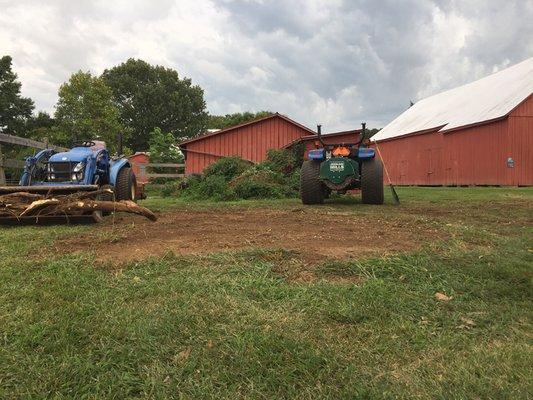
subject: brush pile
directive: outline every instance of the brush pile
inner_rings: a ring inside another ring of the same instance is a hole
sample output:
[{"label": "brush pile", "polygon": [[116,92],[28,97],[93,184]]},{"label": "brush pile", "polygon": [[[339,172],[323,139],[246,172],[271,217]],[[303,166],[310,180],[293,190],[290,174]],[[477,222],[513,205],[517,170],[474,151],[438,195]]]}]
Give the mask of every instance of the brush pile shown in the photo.
[{"label": "brush pile", "polygon": [[0,218],[26,219],[30,217],[36,219],[50,217],[77,217],[91,214],[95,212],[109,213],[114,212],[126,212],[141,215],[153,221],[157,220],[156,215],[148,209],[138,205],[132,201],[113,201],[113,191],[109,189],[102,189],[97,191],[85,192],[78,192],[70,194],[60,195],[30,193],[26,192],[18,192],[2,195],[0,197]]}]

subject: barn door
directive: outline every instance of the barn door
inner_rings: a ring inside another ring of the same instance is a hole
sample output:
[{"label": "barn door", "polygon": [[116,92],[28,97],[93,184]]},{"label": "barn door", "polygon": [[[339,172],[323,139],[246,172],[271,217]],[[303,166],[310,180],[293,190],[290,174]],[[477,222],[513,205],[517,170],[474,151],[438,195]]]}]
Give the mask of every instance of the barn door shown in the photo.
[{"label": "barn door", "polygon": [[438,147],[433,148],[428,148],[428,157],[427,180],[427,184],[432,185],[439,185],[443,184],[443,180],[442,155],[442,148]]},{"label": "barn door", "polygon": [[458,186],[458,166],[457,155],[455,152],[451,152],[446,158],[446,162],[444,166],[445,170],[444,185],[453,186]]},{"label": "barn door", "polygon": [[408,184],[407,179],[407,169],[408,167],[407,160],[401,160],[399,163],[399,167],[398,169],[399,173],[398,182],[394,182],[392,183],[403,185]]}]

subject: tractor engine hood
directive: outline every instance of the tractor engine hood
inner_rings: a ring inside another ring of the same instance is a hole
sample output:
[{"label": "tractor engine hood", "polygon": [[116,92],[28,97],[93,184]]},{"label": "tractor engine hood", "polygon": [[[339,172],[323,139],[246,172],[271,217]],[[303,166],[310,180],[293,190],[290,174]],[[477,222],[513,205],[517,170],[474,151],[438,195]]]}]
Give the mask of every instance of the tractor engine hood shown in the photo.
[{"label": "tractor engine hood", "polygon": [[88,157],[93,155],[93,151],[89,148],[85,147],[75,147],[69,151],[65,152],[56,153],[50,157],[49,162],[81,162],[86,161]]}]

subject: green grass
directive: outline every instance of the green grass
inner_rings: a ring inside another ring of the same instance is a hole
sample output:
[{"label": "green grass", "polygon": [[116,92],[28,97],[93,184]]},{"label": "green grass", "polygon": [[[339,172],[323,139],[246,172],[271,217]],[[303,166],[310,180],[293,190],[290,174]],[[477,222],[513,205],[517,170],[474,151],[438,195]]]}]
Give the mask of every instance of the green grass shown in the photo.
[{"label": "green grass", "polygon": [[[424,188],[399,188],[402,206],[366,207],[352,204],[359,200],[339,199],[316,211],[347,210],[380,218],[395,213],[410,213],[431,220],[447,235],[444,241],[425,244],[420,251],[346,261],[331,261],[312,267],[293,253],[280,249],[181,257],[170,254],[163,258],[144,260],[122,266],[94,266],[94,254],[60,254],[43,257],[41,248],[52,246],[56,238],[74,234],[87,241],[86,227],[70,226],[0,228],[0,398],[13,398],[251,398],[369,398],[445,398],[527,399],[532,392],[532,298],[533,232],[531,225],[533,190],[486,188],[464,189]],[[184,207],[226,207],[223,203],[186,204],[176,200],[153,198],[144,203],[162,210]],[[230,207],[300,207],[295,200],[232,203]],[[305,282],[292,279],[293,270],[311,270],[315,278]],[[452,297],[450,301],[435,300],[436,291]]]}]

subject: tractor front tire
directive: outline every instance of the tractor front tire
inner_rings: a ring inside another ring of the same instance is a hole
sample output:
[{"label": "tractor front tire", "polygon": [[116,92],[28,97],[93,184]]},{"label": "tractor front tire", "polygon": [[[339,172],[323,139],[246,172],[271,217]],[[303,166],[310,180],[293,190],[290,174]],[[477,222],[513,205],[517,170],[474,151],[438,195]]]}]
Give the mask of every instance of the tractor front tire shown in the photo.
[{"label": "tractor front tire", "polygon": [[[104,201],[111,201],[111,202],[115,201],[115,196],[113,187],[107,184],[100,187],[99,190],[109,190],[112,192],[105,192],[98,195],[97,200]],[[111,214],[111,212],[104,211],[103,213],[102,211],[102,216],[106,216]]]},{"label": "tractor front tire", "polygon": [[302,203],[307,205],[318,204],[322,204],[324,201],[324,184],[319,179],[320,162],[316,161],[308,160],[303,162],[301,170],[300,189],[300,194]]},{"label": "tractor front tire", "polygon": [[361,181],[362,203],[367,204],[373,204],[378,205],[383,204],[384,200],[383,171],[383,165],[381,160],[375,158],[362,162]]},{"label": "tractor front tire", "polygon": [[118,173],[114,190],[115,190],[115,195],[116,201],[127,200],[136,201],[136,179],[134,174],[130,167],[123,167]]}]

